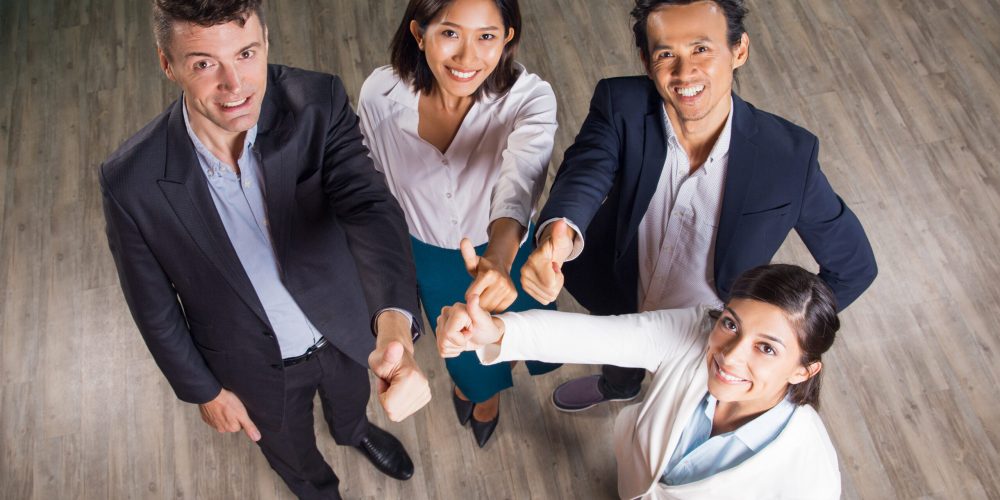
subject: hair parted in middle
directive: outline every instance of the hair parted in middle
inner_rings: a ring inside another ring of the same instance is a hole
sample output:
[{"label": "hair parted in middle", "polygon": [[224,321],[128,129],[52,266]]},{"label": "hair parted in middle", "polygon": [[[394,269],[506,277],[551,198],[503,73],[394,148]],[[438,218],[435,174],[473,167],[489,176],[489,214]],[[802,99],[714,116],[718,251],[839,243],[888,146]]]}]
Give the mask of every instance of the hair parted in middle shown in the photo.
[{"label": "hair parted in middle", "polygon": [[[408,4],[400,24],[394,35],[390,45],[390,58],[392,67],[402,80],[409,82],[416,92],[429,93],[436,87],[436,81],[423,52],[418,45],[410,30],[410,22],[415,20],[421,32],[425,33],[428,26],[447,7],[455,0],[410,0]],[[473,97],[477,99],[485,92],[494,95],[504,94],[512,87],[519,75],[514,58],[520,38],[522,24],[518,0],[493,0],[501,14],[504,26],[504,36],[513,28],[514,36],[505,46],[498,65],[476,92]]]}]

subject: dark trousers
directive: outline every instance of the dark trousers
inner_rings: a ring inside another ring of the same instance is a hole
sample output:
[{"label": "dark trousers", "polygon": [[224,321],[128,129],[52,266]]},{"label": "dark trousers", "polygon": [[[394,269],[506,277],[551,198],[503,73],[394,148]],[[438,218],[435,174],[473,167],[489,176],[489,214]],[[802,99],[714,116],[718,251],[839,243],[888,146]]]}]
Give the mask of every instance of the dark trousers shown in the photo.
[{"label": "dark trousers", "polygon": [[367,435],[369,423],[365,414],[370,392],[367,370],[330,344],[306,361],[285,368],[285,410],[282,428],[276,432],[260,428],[261,438],[258,444],[270,465],[281,477],[292,492],[301,499],[340,499],[338,478],[318,450],[314,431],[313,402],[315,394],[319,392],[325,420],[334,439],[340,445],[357,445]]},{"label": "dark trousers", "polygon": [[629,398],[636,395],[641,389],[641,384],[646,374],[646,370],[641,368],[623,368],[605,364],[602,368],[602,376],[599,380],[598,387],[601,393],[606,397],[612,399],[620,399]]}]

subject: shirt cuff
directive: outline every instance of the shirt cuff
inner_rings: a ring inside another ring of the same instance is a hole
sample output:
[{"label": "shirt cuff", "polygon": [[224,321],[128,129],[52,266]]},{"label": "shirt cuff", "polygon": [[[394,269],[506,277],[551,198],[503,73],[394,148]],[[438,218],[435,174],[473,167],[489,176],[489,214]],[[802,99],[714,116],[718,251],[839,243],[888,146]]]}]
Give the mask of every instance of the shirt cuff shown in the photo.
[{"label": "shirt cuff", "polygon": [[538,228],[535,232],[535,239],[536,247],[538,244],[538,239],[548,225],[556,221],[561,220],[565,221],[570,228],[575,232],[575,236],[573,244],[573,249],[570,255],[566,260],[571,261],[578,257],[582,253],[584,246],[584,239],[582,233],[577,226],[573,222],[563,216],[562,218],[552,218],[547,220],[540,224]]},{"label": "shirt cuff", "polygon": [[409,311],[399,308],[389,307],[379,310],[373,317],[371,328],[373,335],[377,336],[378,332],[377,330],[378,318],[384,313],[388,311],[395,311],[405,316],[410,321],[411,327],[411,337],[414,344],[422,334],[422,329],[414,317]]}]

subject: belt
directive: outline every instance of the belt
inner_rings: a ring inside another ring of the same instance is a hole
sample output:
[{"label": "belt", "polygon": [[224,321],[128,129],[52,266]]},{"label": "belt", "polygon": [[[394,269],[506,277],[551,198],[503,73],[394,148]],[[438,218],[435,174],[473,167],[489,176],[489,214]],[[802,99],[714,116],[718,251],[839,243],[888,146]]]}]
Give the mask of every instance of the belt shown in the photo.
[{"label": "belt", "polygon": [[328,342],[326,338],[321,336],[321,338],[313,345],[308,348],[305,353],[299,356],[283,359],[283,363],[284,367],[289,367],[308,360],[316,353],[328,345]]}]

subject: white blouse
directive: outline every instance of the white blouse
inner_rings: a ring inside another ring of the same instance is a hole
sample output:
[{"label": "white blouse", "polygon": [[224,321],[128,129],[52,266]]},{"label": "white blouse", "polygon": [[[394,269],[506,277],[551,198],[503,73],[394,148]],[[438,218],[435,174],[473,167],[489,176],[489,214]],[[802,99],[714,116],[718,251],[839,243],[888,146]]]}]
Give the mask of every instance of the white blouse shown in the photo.
[{"label": "white blouse", "polygon": [[533,209],[542,189],[552,152],[557,125],[555,96],[549,84],[520,66],[521,73],[511,89],[504,95],[484,95],[471,107],[448,150],[444,154],[418,135],[418,95],[408,83],[401,81],[392,68],[385,66],[375,70],[363,84],[358,105],[361,128],[376,169],[384,173],[390,188],[404,210],[411,235],[421,241],[441,248],[458,249],[462,237],[469,237],[476,246],[488,242],[487,226],[494,220],[504,217],[514,219],[527,229]]}]

